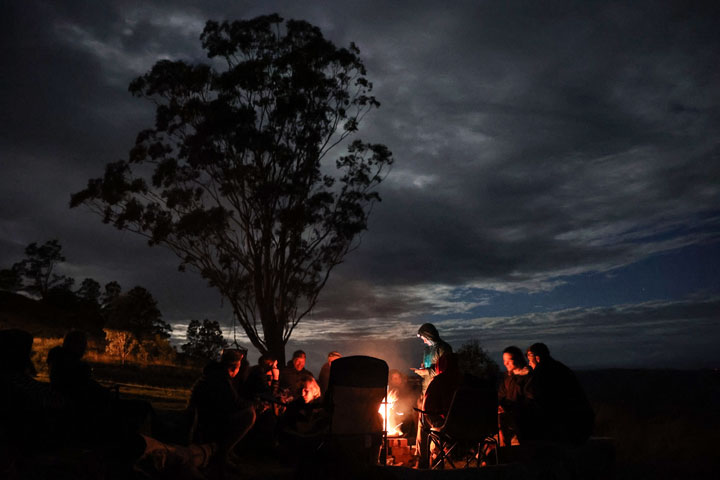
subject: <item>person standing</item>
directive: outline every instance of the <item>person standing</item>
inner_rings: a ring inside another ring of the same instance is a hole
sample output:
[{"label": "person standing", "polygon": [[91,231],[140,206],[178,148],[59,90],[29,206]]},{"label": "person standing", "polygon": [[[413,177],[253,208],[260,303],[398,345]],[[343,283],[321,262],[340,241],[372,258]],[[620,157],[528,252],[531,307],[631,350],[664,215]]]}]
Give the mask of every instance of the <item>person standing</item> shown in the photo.
[{"label": "person standing", "polygon": [[438,373],[437,365],[440,358],[447,353],[452,353],[452,349],[450,345],[441,339],[436,327],[430,323],[425,323],[418,330],[417,335],[425,343],[422,365],[419,369],[411,368],[414,372],[422,377],[422,392],[425,393],[431,381]]}]

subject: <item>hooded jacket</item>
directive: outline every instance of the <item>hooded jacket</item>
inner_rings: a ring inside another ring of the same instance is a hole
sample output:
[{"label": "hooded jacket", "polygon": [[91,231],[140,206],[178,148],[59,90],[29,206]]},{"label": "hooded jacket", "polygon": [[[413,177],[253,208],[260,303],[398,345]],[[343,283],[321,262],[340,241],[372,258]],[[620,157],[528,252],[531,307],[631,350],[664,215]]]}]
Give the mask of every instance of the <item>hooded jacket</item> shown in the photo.
[{"label": "hooded jacket", "polygon": [[432,344],[425,347],[423,358],[423,366],[429,371],[429,375],[423,378],[423,393],[426,389],[430,382],[438,373],[437,369],[438,361],[445,353],[452,353],[452,349],[450,345],[445,342],[441,339],[435,326],[430,323],[425,323],[418,329],[418,335],[429,340]]}]

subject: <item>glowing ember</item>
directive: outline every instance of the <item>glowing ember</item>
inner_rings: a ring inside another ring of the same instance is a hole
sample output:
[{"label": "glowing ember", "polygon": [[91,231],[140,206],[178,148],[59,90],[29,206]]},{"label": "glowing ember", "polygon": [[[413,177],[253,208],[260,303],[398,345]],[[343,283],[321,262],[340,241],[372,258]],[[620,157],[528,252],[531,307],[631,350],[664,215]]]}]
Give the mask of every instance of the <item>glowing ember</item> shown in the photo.
[{"label": "glowing ember", "polygon": [[[387,436],[397,436],[402,435],[400,428],[403,412],[396,412],[394,408],[398,399],[397,391],[394,389],[387,391],[386,401],[380,404],[379,412],[383,419],[383,425],[386,425]],[[387,419],[386,416],[386,406],[387,408]]]}]

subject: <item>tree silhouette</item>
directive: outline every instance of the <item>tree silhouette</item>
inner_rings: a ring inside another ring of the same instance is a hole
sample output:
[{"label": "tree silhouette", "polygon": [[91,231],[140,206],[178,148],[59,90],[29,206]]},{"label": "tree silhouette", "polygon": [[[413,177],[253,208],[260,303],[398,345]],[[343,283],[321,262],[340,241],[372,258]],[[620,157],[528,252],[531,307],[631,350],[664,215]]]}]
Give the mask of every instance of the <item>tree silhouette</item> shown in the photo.
[{"label": "tree silhouette", "polygon": [[122,291],[120,284],[116,281],[111,281],[105,285],[104,290],[105,290],[101,297],[101,302],[104,307],[111,304],[115,300],[119,297]]},{"label": "tree silhouette", "polygon": [[30,294],[46,299],[51,291],[62,292],[69,291],[74,282],[72,278],[54,273],[57,265],[65,261],[62,251],[62,247],[57,239],[52,239],[39,246],[34,242],[27,246],[25,250],[26,258],[12,266],[11,270],[16,272],[22,280],[22,285],[20,289]]},{"label": "tree silhouette", "polygon": [[106,318],[106,327],[113,330],[130,332],[138,341],[153,340],[157,334],[165,339],[170,337],[171,326],[162,320],[162,315],[157,306],[157,302],[149,291],[142,287],[137,286],[123,294],[119,295],[103,309],[103,313]]},{"label": "tree silhouette", "polygon": [[477,340],[470,340],[459,348],[456,353],[460,369],[464,372],[486,380],[496,381],[499,376],[500,371],[497,364],[480,345]]},{"label": "tree silhouette", "polygon": [[101,295],[101,286],[97,281],[91,278],[85,278],[78,289],[75,293],[79,299],[87,304],[95,306],[99,306],[99,302]]},{"label": "tree silhouette", "polygon": [[205,319],[201,322],[197,320],[192,320],[187,328],[187,343],[183,344],[181,348],[185,353],[194,358],[201,360],[211,360],[217,357],[222,349],[226,347],[227,343],[224,338],[219,323]]},{"label": "tree silhouette", "polygon": [[[372,88],[355,44],[340,49],[324,38],[318,28],[302,21],[285,21],[276,14],[250,20],[220,23],[208,21],[200,38],[212,64],[193,64],[182,61],[159,60],[149,72],[130,83],[130,92],[156,103],[156,126],[140,132],[127,160],[108,164],[103,178],[90,180],[86,189],[71,196],[71,207],[86,204],[109,224],[147,236],[151,245],[163,244],[181,258],[180,269],[194,268],[229,301],[235,317],[255,347],[263,353],[270,351],[283,361],[285,344],[302,318],[314,307],[332,269],[358,244],[373,203],[380,199],[376,190],[393,160],[385,145],[348,141],[367,112],[380,104],[370,94]],[[332,164],[327,154],[340,143],[348,149]]]}]

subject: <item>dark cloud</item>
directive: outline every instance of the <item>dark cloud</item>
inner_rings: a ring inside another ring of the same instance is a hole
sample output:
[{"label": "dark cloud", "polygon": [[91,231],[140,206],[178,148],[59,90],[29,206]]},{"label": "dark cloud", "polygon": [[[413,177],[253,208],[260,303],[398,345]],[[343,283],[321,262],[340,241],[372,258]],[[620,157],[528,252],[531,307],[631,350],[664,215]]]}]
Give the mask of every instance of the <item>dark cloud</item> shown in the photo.
[{"label": "dark cloud", "polygon": [[[454,2],[447,6],[434,1],[402,2],[389,9],[380,2],[325,2],[308,5],[295,2],[142,2],[120,0],[109,2],[12,1],[2,21],[0,60],[8,74],[0,79],[2,118],[0,122],[0,260],[3,266],[18,260],[27,243],[58,237],[65,246],[70,268],[77,275],[144,285],[156,293],[168,320],[180,322],[203,316],[227,322],[229,314],[197,275],[177,273],[175,257],[159,248],[148,249],[143,239],[111,229],[83,209],[67,210],[70,193],[82,189],[87,179],[101,175],[104,164],[125,156],[137,132],[152,122],[152,106],[128,94],[126,85],[162,57],[204,61],[198,38],[206,19],[247,18],[274,11],[317,24],[336,44],[358,43],[382,107],[368,117],[361,132],[364,139],[386,143],[394,152],[396,165],[381,188],[383,202],[377,205],[361,245],[333,274],[314,314],[316,320],[345,321],[348,331],[360,335],[353,325],[398,319],[410,325],[428,318],[473,310],[473,306],[493,301],[492,292],[547,292],[583,273],[613,271],[660,253],[718,241],[720,184],[720,69],[719,7],[714,2]],[[486,292],[467,301],[458,293],[471,287]],[[622,317],[627,325],[643,324],[633,315]]]}]

